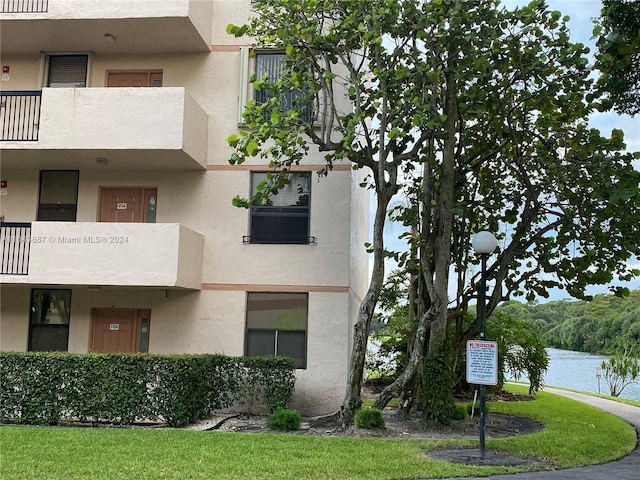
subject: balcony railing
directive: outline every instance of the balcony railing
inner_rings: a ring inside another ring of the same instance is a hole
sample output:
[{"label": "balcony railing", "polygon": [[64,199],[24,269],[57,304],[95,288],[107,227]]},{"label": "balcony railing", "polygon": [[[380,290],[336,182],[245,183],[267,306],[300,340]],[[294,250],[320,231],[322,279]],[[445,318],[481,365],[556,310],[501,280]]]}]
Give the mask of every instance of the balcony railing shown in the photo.
[{"label": "balcony railing", "polygon": [[0,269],[0,274],[23,275],[28,275],[29,261],[31,241],[31,223],[16,223],[2,222],[0,225],[0,258],[1,262]]},{"label": "balcony railing", "polygon": [[0,13],[42,13],[48,11],[48,0],[1,0]]},{"label": "balcony railing", "polygon": [[38,133],[40,117],[41,91],[0,91],[0,141],[33,141],[38,140]]}]

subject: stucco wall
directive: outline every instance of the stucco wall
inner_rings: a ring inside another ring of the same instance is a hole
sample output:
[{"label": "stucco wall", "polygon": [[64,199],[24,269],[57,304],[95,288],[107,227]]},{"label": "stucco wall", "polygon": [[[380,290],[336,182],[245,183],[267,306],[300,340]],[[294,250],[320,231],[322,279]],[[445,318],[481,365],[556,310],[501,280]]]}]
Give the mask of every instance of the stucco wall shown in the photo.
[{"label": "stucco wall", "polygon": [[35,90],[40,88],[39,79],[39,54],[23,55],[6,55],[3,51],[2,58],[2,65],[9,67],[10,71],[8,75],[3,75],[1,85],[1,90]]},{"label": "stucco wall", "polygon": [[[36,160],[28,155],[3,170],[2,179],[8,181],[7,195],[2,197],[1,212],[7,221],[30,222],[37,216],[39,169],[80,168],[77,222],[96,222],[101,187],[124,186],[158,188],[157,223],[176,224],[202,234],[181,236],[185,244],[177,247],[178,265],[188,265],[183,256],[203,242],[203,256],[199,265],[175,272],[179,282],[192,284],[201,271],[201,291],[183,291],[169,288],[117,287],[88,288],[91,279],[76,277],[78,284],[70,284],[72,299],[69,352],[86,352],[89,345],[92,308],[143,308],[151,310],[149,350],[154,353],[222,353],[236,356],[244,354],[246,291],[293,291],[309,293],[309,308],[307,369],[298,370],[294,406],[312,414],[335,412],[343,398],[351,344],[352,327],[368,283],[367,254],[363,245],[369,233],[369,193],[358,186],[366,171],[353,172],[345,165],[318,181],[312,172],[310,230],[317,243],[309,245],[245,245],[241,238],[248,233],[249,211],[231,206],[232,198],[250,194],[251,170],[266,171],[265,159],[251,158],[244,167],[230,167],[228,160],[232,152],[225,139],[237,131],[240,66],[240,48],[247,40],[225,34],[227,23],[243,23],[250,7],[250,0],[181,1],[177,2],[144,2],[154,17],[188,14],[204,36],[211,39],[211,52],[189,53],[116,53],[107,46],[91,52],[88,88],[50,91],[44,95],[42,129],[51,131],[35,145],[28,142],[12,146],[16,151],[47,147]],[[0,320],[0,350],[27,349],[30,288],[43,287],[42,283],[20,286],[1,285],[2,313]],[[2,84],[3,89],[36,89],[42,81],[44,66],[40,52],[3,56],[3,64],[11,64],[10,80]],[[158,70],[163,70],[163,90],[145,89],[126,95],[128,89],[103,89],[108,70]],[[86,18],[103,16],[136,15],[125,2],[88,2],[84,0],[62,0],[68,14]],[[201,170],[193,171],[183,163],[166,161],[162,170],[152,162],[160,149],[175,149],[199,159]],[[301,162],[304,169],[314,172],[324,164],[323,155],[312,145],[310,155]],[[108,156],[109,149],[121,149],[121,157],[105,166],[96,165],[96,156]],[[211,25],[204,25],[208,7],[213,9]],[[149,253],[140,251],[140,255],[157,256],[160,245]],[[67,152],[75,153],[74,163],[66,163]],[[79,45],[65,52],[81,52],[86,46]],[[121,36],[113,48],[121,48],[126,39]],[[122,120],[103,125],[108,116]],[[169,102],[156,101],[165,94]],[[140,277],[158,272],[140,272]],[[71,13],[75,1],[78,12]]]},{"label": "stucco wall", "polygon": [[9,288],[3,285],[0,291],[0,307],[1,311],[0,322],[0,350],[5,351],[26,351],[28,339],[29,312],[30,298],[31,292],[29,288]]},{"label": "stucco wall", "polygon": [[[149,336],[149,352],[161,354],[186,353],[217,353],[240,357],[244,352],[245,315],[246,291],[211,291],[193,292],[138,289],[104,288],[92,291],[86,287],[73,287],[69,333],[69,352],[86,353],[90,345],[91,308],[128,308],[151,309]],[[293,405],[308,414],[330,413],[338,408],[344,394],[348,347],[347,294],[333,293],[310,293],[307,341],[307,369],[296,369],[296,387]],[[30,287],[2,287],[2,320],[0,324],[0,348],[4,351],[24,351],[27,345],[28,333],[28,311],[30,299]]]}]

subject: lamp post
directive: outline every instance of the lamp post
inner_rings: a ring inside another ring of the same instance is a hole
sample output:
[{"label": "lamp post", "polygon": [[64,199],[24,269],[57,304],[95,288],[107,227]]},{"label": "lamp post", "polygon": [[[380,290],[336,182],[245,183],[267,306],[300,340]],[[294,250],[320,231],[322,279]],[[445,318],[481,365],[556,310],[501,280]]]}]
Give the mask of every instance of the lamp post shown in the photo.
[{"label": "lamp post", "polygon": [[[480,338],[481,342],[485,340],[486,320],[486,265],[488,256],[494,251],[497,246],[497,242],[495,236],[491,233],[486,231],[482,231],[475,234],[472,239],[472,246],[475,252],[481,255],[481,276],[478,297],[478,312],[481,324]],[[480,459],[485,460],[485,428],[486,388],[484,384],[480,384],[480,436],[479,440],[480,454]]]}]

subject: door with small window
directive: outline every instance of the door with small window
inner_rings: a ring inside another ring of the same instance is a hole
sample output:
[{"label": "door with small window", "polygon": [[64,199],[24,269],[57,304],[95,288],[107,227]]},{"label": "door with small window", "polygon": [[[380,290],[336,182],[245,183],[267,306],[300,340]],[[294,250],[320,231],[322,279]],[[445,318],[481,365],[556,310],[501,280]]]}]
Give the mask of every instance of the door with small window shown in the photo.
[{"label": "door with small window", "polygon": [[100,195],[100,203],[98,221],[105,222],[134,223],[156,223],[157,188],[129,187],[102,187]]},{"label": "door with small window", "polygon": [[144,353],[148,352],[150,316],[150,310],[144,309],[92,309],[92,323],[90,351],[100,353]]}]

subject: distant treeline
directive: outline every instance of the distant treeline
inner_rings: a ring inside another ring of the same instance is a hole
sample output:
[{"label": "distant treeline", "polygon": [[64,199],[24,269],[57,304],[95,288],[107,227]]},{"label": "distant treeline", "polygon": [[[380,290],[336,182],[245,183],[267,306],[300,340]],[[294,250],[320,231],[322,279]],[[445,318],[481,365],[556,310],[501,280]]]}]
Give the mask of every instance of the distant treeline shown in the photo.
[{"label": "distant treeline", "polygon": [[621,298],[611,295],[595,295],[592,301],[580,301],[564,300],[545,303],[530,303],[524,304],[517,301],[508,301],[496,310],[530,322],[545,341],[548,347],[602,354],[612,354],[625,345],[630,343],[640,343],[640,290],[630,292],[629,297]]}]

